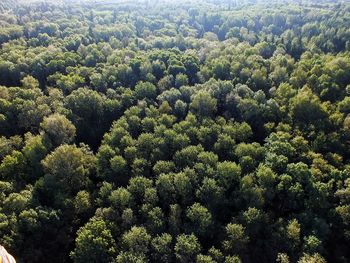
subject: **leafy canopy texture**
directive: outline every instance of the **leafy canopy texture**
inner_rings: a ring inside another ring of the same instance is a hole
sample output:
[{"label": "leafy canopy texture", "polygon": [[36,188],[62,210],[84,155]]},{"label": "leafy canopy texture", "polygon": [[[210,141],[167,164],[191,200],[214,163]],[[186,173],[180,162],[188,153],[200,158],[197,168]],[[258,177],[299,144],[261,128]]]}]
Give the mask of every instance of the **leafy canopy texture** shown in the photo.
[{"label": "leafy canopy texture", "polygon": [[19,262],[34,263],[94,262],[99,263],[344,263],[350,262],[350,0],[310,0],[306,1],[278,0],[206,0],[112,1],[0,0],[0,242]]}]

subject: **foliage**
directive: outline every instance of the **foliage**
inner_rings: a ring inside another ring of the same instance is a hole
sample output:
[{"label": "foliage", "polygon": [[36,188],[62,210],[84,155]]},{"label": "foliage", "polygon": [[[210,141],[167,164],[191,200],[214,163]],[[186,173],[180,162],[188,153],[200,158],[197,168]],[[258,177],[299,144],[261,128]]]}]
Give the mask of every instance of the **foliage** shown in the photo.
[{"label": "foliage", "polygon": [[350,6],[348,1],[313,0],[307,1],[248,0],[160,1],[84,1],[1,0],[0,6],[0,242],[21,262],[122,262],[248,263],[282,262],[350,262],[350,164]]}]

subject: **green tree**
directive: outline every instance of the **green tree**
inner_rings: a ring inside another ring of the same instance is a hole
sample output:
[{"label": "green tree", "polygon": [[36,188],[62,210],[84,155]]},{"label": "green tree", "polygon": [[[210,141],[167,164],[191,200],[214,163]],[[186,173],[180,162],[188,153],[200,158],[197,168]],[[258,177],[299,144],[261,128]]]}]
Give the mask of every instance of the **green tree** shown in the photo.
[{"label": "green tree", "polygon": [[152,259],[158,262],[163,262],[165,263],[171,261],[171,260],[173,256],[172,241],[172,237],[170,234],[164,233],[162,234],[157,236],[152,239],[151,244],[152,250],[151,248],[152,254]]},{"label": "green tree", "polygon": [[175,251],[176,259],[180,262],[186,263],[189,262],[195,262],[195,257],[196,259],[197,254],[199,254],[201,247],[196,236],[194,234],[188,235],[187,235],[182,234],[177,237],[175,247]]},{"label": "green tree", "polygon": [[142,255],[148,253],[151,239],[151,236],[147,233],[146,229],[142,227],[138,227],[134,226],[127,232],[123,234],[122,239],[122,245],[124,249],[130,252],[135,255]]},{"label": "green tree", "polygon": [[223,242],[223,248],[230,254],[236,254],[244,252],[247,248],[247,243],[248,245],[249,239],[245,233],[245,229],[242,225],[238,224],[233,224],[231,223],[226,226],[226,233],[227,237]]},{"label": "green tree", "polygon": [[68,144],[72,142],[73,142],[75,136],[76,130],[75,126],[64,116],[56,113],[47,117],[45,117],[43,121],[40,125],[44,133],[44,134],[53,146],[54,147],[56,147],[62,144]]},{"label": "green tree", "polygon": [[157,95],[157,91],[155,86],[151,83],[147,82],[139,82],[135,87],[135,97],[140,100],[144,99],[148,99],[151,101],[155,99]]},{"label": "green tree", "polygon": [[196,203],[187,209],[186,215],[189,222],[189,232],[193,232],[198,234],[199,235],[204,235],[208,236],[209,232],[209,229],[212,223],[212,217],[210,213],[207,208],[204,207],[198,203]]},{"label": "green tree", "polygon": [[194,95],[191,102],[190,107],[198,116],[203,117],[210,117],[214,115],[216,113],[217,109],[217,103],[216,99],[212,98],[208,92],[202,91]]},{"label": "green tree", "polygon": [[88,185],[90,180],[90,176],[93,174],[95,166],[95,158],[91,152],[86,147],[82,148],[79,148],[75,146],[67,145],[62,145],[57,148],[42,161],[42,164],[46,173],[48,177],[52,177],[56,181],[63,191],[67,191],[69,193],[76,193],[80,190],[85,189]]},{"label": "green tree", "polygon": [[108,228],[106,223],[102,219],[96,218],[92,218],[86,225],[79,229],[77,233],[78,235],[75,241],[77,246],[71,254],[71,257],[74,262],[107,262],[111,262],[116,254],[116,245],[115,241],[112,236],[111,232]]}]

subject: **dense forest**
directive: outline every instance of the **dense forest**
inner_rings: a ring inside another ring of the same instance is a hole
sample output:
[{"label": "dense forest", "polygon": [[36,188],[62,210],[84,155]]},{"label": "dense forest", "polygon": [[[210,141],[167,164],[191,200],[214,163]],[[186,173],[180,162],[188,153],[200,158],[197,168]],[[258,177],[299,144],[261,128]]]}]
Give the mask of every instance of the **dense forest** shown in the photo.
[{"label": "dense forest", "polygon": [[238,0],[78,1],[42,1],[0,0],[0,243],[21,263],[63,262],[124,263],[270,263],[350,263],[350,5],[347,1]]}]

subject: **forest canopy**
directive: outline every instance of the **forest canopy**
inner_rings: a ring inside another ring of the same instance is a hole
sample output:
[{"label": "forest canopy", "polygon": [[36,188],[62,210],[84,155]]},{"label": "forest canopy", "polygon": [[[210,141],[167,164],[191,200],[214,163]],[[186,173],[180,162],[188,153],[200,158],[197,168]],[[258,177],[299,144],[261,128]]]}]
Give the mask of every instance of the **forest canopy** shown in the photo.
[{"label": "forest canopy", "polygon": [[20,263],[61,262],[130,263],[162,262],[199,263],[346,263],[350,261],[350,3],[346,1],[239,0],[147,1],[42,1],[1,0],[0,6],[0,242]]}]

